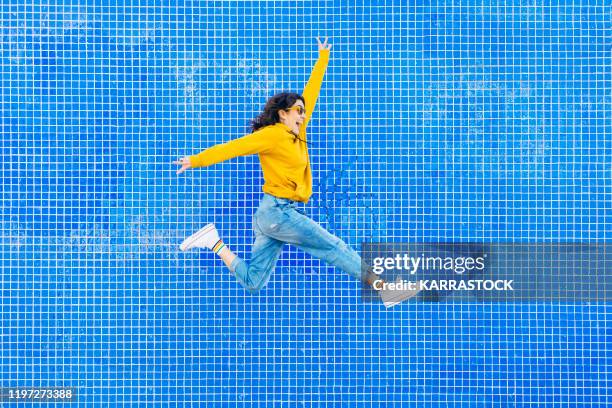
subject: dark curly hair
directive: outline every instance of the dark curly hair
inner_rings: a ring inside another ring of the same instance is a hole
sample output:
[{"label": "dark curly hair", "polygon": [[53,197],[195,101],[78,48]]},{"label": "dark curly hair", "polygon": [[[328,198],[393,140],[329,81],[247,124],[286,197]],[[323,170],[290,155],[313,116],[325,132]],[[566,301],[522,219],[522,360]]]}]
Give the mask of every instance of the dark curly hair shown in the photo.
[{"label": "dark curly hair", "polygon": [[287,109],[293,106],[297,100],[301,100],[305,104],[304,98],[300,95],[296,93],[284,92],[272,96],[267,102],[262,113],[252,120],[250,124],[253,132],[263,127],[276,124],[276,123],[280,122],[280,117],[278,112],[281,110]]}]

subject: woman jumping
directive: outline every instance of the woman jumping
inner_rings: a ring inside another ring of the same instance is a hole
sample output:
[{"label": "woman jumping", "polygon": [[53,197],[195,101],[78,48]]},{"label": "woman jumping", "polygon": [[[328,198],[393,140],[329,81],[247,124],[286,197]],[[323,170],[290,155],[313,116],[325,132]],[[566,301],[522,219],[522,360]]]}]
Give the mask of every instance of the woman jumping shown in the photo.
[{"label": "woman jumping", "polygon": [[[317,38],[319,57],[302,94],[282,93],[275,95],[268,100],[262,113],[251,122],[253,133],[226,143],[213,146],[196,155],[182,158],[172,163],[181,166],[177,175],[191,168],[206,167],[235,157],[258,154],[264,176],[263,197],[254,216],[253,225],[255,237],[250,260],[248,264],[229,249],[220,238],[214,224],[208,224],[183,242],[179,248],[184,251],[195,247],[211,249],[218,255],[241,284],[249,291],[258,291],[267,284],[285,243],[292,244],[313,256],[341,269],[353,277],[371,285],[376,281],[381,281],[380,277],[367,270],[362,272],[361,257],[343,241],[327,231],[297,208],[298,203],[307,203],[312,193],[312,181],[306,129],[313,113],[330,56],[331,45]],[[416,295],[416,291],[411,291],[380,293],[385,304],[396,303]]]}]

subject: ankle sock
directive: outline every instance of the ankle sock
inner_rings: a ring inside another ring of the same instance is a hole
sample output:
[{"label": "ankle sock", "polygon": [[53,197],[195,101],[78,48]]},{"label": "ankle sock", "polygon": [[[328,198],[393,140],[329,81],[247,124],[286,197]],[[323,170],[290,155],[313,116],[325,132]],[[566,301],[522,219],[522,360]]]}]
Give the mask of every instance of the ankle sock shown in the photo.
[{"label": "ankle sock", "polygon": [[225,245],[221,239],[219,239],[216,244],[212,247],[212,251],[216,254],[218,255],[225,247]]}]

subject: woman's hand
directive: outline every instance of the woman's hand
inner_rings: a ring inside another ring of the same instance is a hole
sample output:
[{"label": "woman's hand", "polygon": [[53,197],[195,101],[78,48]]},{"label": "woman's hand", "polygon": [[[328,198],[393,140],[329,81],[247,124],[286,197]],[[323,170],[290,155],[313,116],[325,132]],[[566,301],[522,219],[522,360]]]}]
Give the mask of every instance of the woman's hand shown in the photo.
[{"label": "woman's hand", "polygon": [[189,157],[184,157],[172,163],[175,164],[183,166],[175,173],[178,175],[182,173],[186,170],[192,167]]},{"label": "woman's hand", "polygon": [[331,50],[332,46],[331,44],[327,44],[328,40],[328,37],[325,37],[325,42],[323,43],[322,44],[319,37],[317,37],[318,46],[318,50],[320,51],[325,50]]}]

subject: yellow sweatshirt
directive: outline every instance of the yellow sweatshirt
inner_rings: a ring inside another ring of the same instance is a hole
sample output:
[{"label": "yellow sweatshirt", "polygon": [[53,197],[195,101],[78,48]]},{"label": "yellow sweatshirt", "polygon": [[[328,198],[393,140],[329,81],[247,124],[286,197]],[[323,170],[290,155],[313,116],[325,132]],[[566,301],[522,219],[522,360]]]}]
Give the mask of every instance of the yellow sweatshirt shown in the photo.
[{"label": "yellow sweatshirt", "polygon": [[[312,178],[307,146],[305,142],[295,139],[288,126],[279,123],[261,128],[250,134],[223,144],[213,146],[194,156],[189,156],[193,168],[209,166],[235,157],[249,155],[257,153],[262,167],[264,179],[263,191],[276,197],[289,199],[306,203],[312,194]],[[300,139],[306,140],[306,128],[314,110],[329,59],[330,50],[320,50],[318,59],[302,94],[305,100],[306,117],[300,128]]]}]

